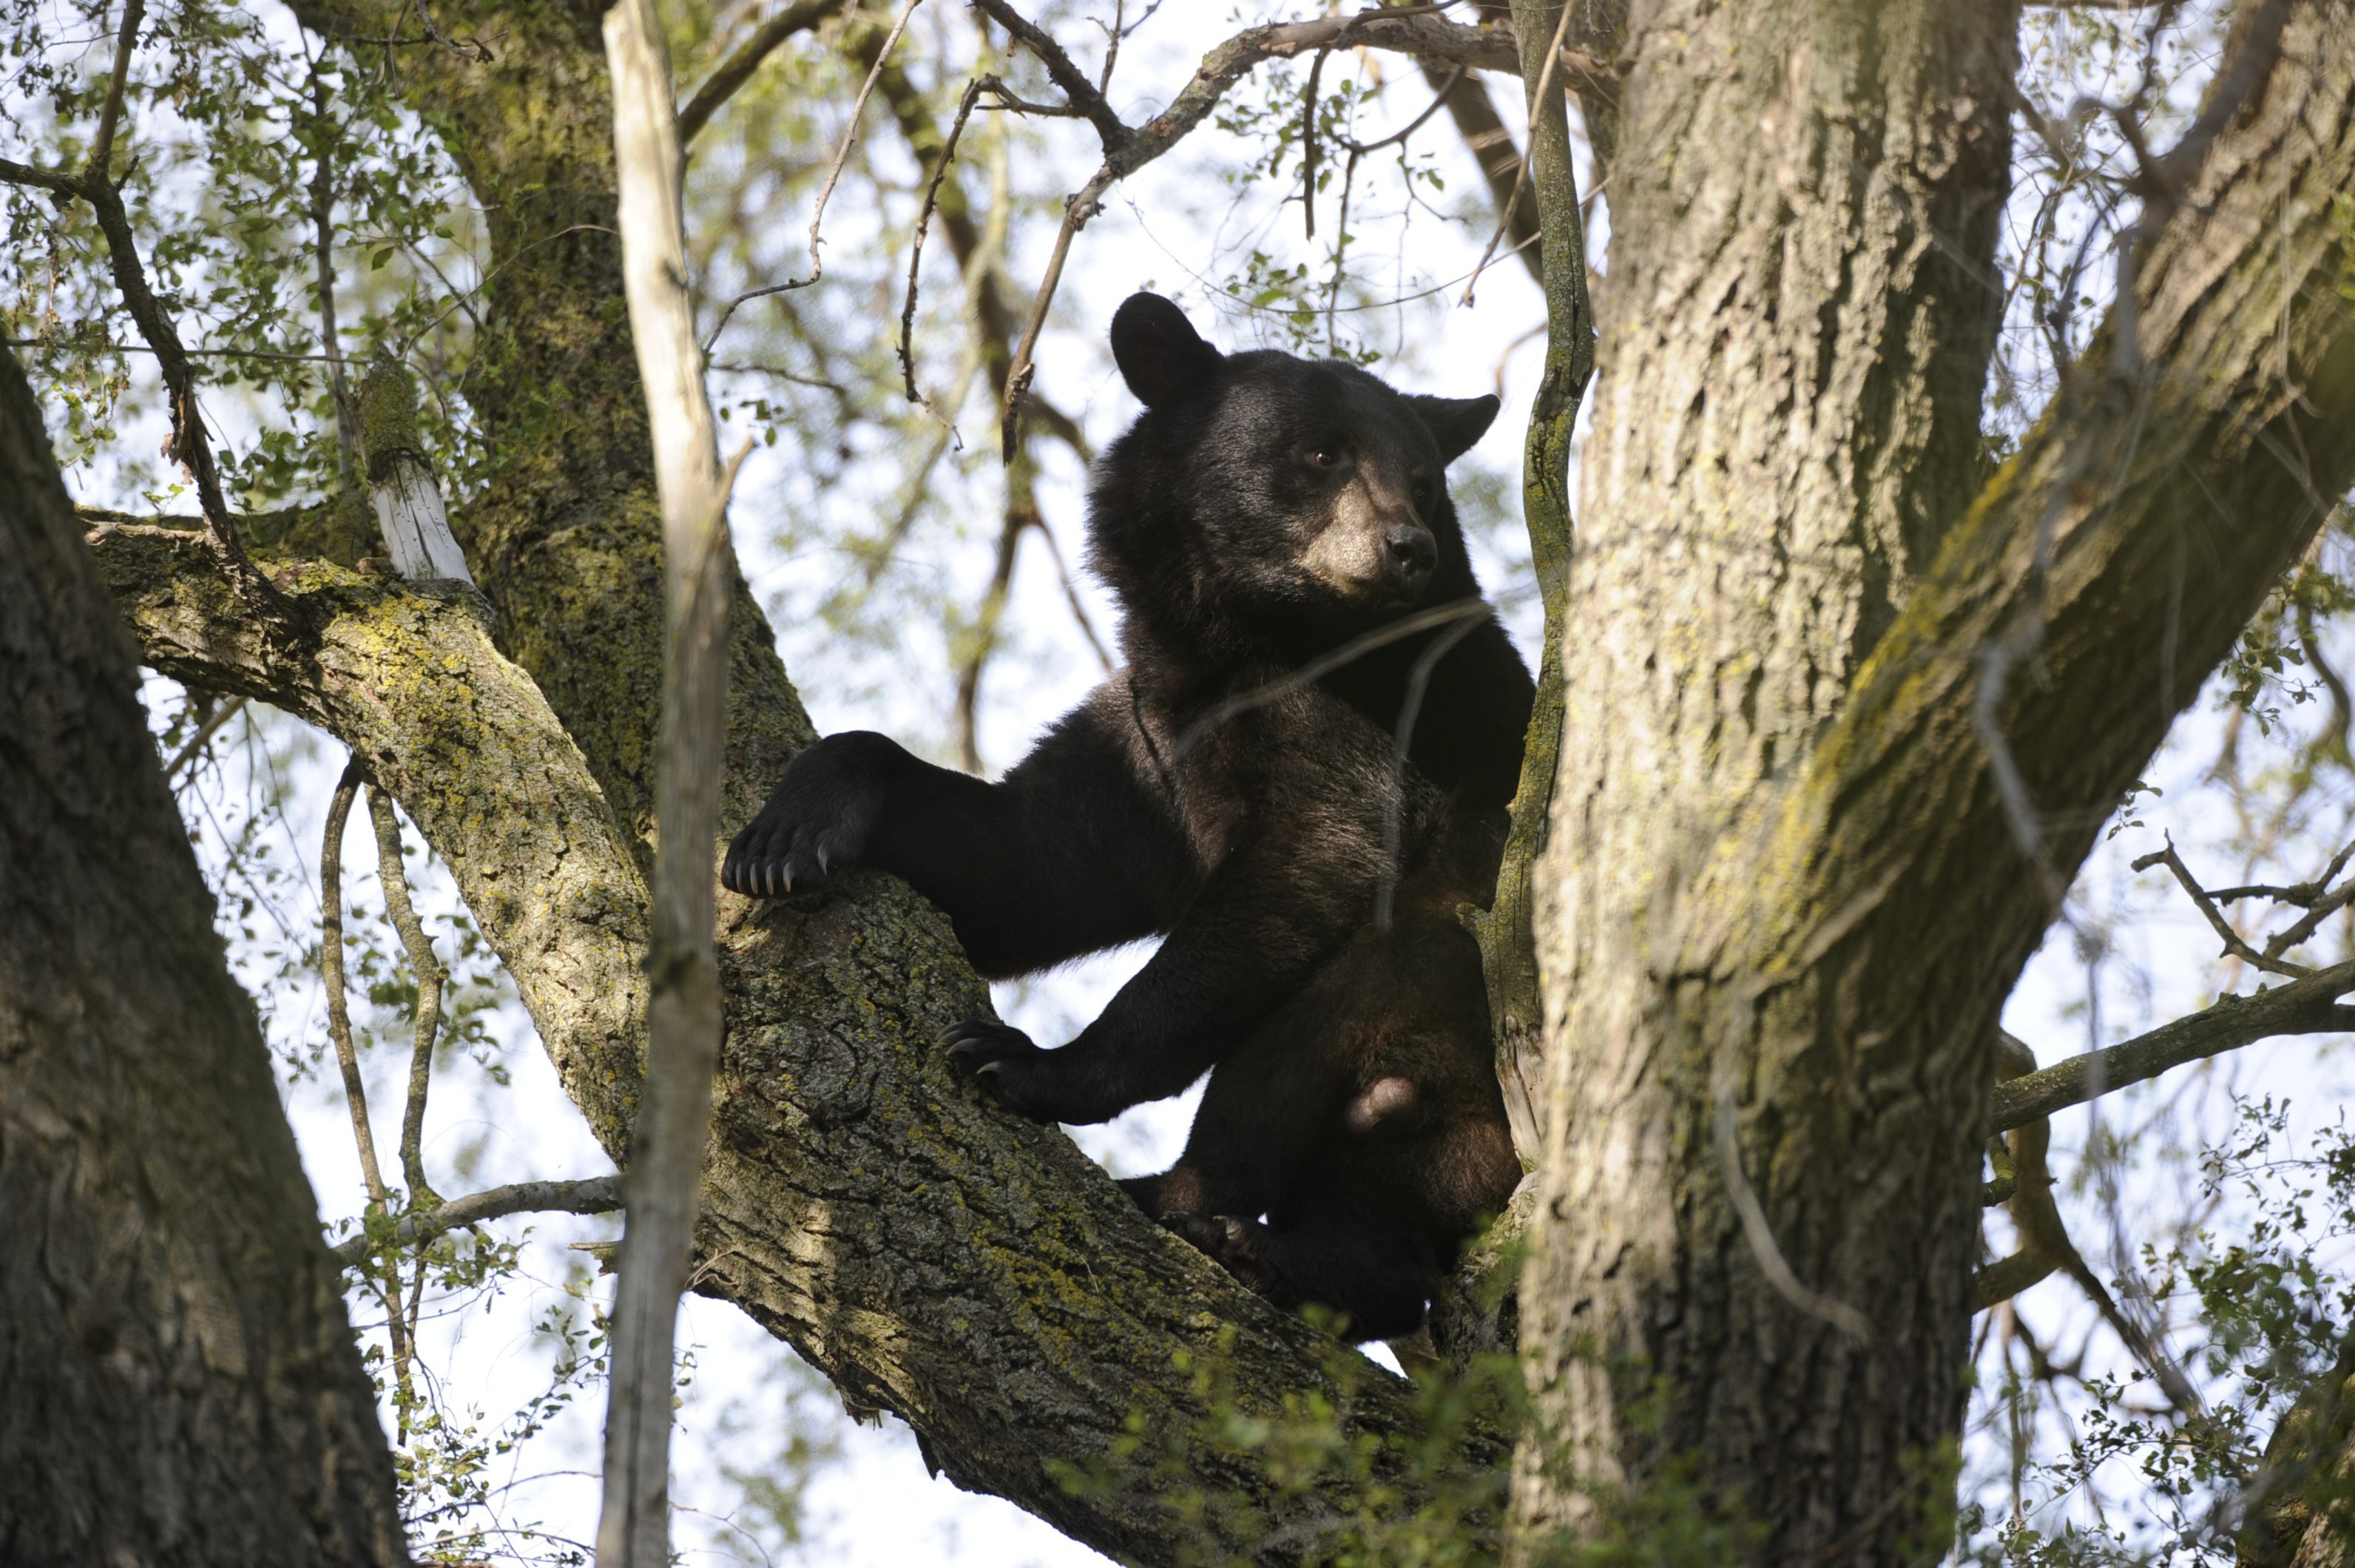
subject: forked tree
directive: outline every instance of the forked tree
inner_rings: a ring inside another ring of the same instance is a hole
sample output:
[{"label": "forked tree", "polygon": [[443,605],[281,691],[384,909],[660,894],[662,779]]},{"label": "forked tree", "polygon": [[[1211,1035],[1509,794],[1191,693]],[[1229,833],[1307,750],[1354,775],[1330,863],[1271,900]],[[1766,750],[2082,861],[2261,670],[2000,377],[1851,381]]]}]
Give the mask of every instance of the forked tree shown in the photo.
[{"label": "forked tree", "polygon": [[[1073,196],[1036,304],[989,296],[1010,460],[1059,417],[1028,364],[1048,301],[1099,199],[1193,129],[1261,62],[1359,47],[1420,61],[1444,87],[1487,71],[1536,100],[1529,176],[1497,181],[1537,256],[1553,321],[1524,483],[1548,613],[1545,681],[1501,903],[1484,929],[1503,1073],[1536,1166],[1518,1323],[1534,1418],[1518,1444],[1476,1418],[1435,1457],[1407,1386],[1344,1369],[1311,1326],[1274,1312],[1145,1221],[1066,1138],[977,1101],[931,1048],[938,1030],[989,1005],[943,922],[901,886],[871,875],[814,912],[721,899],[718,955],[726,1020],[695,1287],[740,1306],[860,1404],[904,1417],[937,1470],[1138,1562],[1375,1554],[1386,1522],[1447,1507],[1465,1552],[1540,1563],[1668,1481],[1708,1500],[1757,1562],[1934,1561],[1964,1405],[1988,1136],[2175,1060],[2337,1022],[2355,966],[2299,971],[2260,1002],[2098,1064],[2050,1064],[1994,1106],[1999,1011],[2108,811],[2355,481],[2355,5],[2269,0],[2240,6],[2211,87],[2173,146],[2136,146],[2132,212],[2100,261],[2111,304],[2013,451],[1990,450],[1986,398],[2009,286],[1998,253],[2019,134],[2064,140],[2090,116],[2137,127],[2145,104],[2093,104],[2055,123],[2020,95],[2017,5],[1853,1],[1429,7],[1247,29],[1220,46],[1156,118],[1124,120],[1075,59],[1101,34],[975,1],[1102,144],[1102,170]],[[454,159],[489,225],[464,407],[494,460],[450,520],[477,590],[349,569],[351,513],[328,504],[255,528],[222,500],[171,324],[146,285],[108,159],[116,110],[73,167],[0,166],[0,176],[95,212],[126,304],[161,362],[204,516],[192,527],[109,520],[89,543],[147,665],[197,689],[272,702],[340,741],[432,844],[513,978],[570,1095],[617,1159],[627,1152],[645,1030],[663,551],[651,436],[625,333],[611,109],[597,6],[521,3],[469,15],[463,37],[411,4],[297,0],[302,26],[333,49],[402,51],[391,80]],[[741,826],[812,730],[752,596],[732,569],[722,830]],[[1322,1402],[1360,1462],[1297,1471],[1213,1433]],[[1574,93],[1610,212],[1610,269],[1588,315],[1563,96]],[[803,0],[686,102],[690,137],[776,43],[842,9]],[[406,454],[396,388],[360,422],[367,481],[385,486]],[[870,36],[856,46],[929,169],[940,160]],[[459,1200],[413,1215],[412,1232],[478,1219],[505,1202]],[[1592,416],[1569,529],[1567,445],[1582,394]],[[976,234],[953,187],[939,214],[961,257]]]}]

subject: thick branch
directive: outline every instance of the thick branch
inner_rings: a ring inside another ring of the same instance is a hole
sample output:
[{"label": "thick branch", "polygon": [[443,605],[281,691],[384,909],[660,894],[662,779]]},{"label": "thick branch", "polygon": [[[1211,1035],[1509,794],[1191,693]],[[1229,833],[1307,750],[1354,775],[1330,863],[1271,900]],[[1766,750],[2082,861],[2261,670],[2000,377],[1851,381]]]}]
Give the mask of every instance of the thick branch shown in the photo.
[{"label": "thick branch", "polygon": [[[2134,310],[2150,376],[2142,384],[2083,383],[2066,390],[1961,523],[1933,572],[1876,649],[1796,809],[1819,813],[1827,854],[1808,878],[1839,903],[1859,896],[1977,911],[1967,941],[1987,946],[1990,914],[2001,924],[1996,945],[2023,955],[2050,914],[2041,891],[2027,886],[1990,763],[2009,765],[2051,831],[2045,848],[2062,875],[2082,857],[2102,816],[2198,688],[2194,680],[2162,688],[2171,667],[2211,668],[2355,477],[2355,320],[2339,290],[2351,257],[2343,205],[2355,189],[2355,63],[2343,46],[2355,15],[2344,0],[2297,6],[2272,77],[2244,122],[2222,135],[2190,197],[2151,249]],[[2037,671],[1988,688],[1989,649],[2036,659]],[[1923,928],[1917,957],[1944,956],[1960,927]],[[1990,760],[1975,711],[1993,714],[2001,751]],[[1899,824],[1942,823],[1931,840],[1891,837]]]},{"label": "thick branch", "polygon": [[[1301,1492],[1265,1477],[1254,1458],[1188,1444],[1175,1472],[1160,1453],[1113,1465],[1106,1486],[1069,1492],[1044,1465],[1102,1466],[1141,1412],[1151,1432],[1191,1433],[1213,1417],[1190,1366],[1227,1368],[1240,1414],[1275,1418],[1285,1401],[1320,1396],[1342,1408],[1345,1438],[1376,1445],[1375,1477],[1409,1510],[1451,1481],[1410,1458],[1421,1430],[1403,1385],[1370,1368],[1349,1388],[1337,1381],[1328,1345],[1156,1228],[1062,1135],[981,1104],[929,1047],[939,1028],[989,1008],[941,918],[896,882],[862,875],[846,900],[812,917],[726,898],[719,959],[729,1021],[703,1203],[697,1288],[736,1304],[802,1352],[856,1403],[900,1413],[958,1485],[1009,1498],[1085,1542],[1152,1563],[1179,1551],[1167,1498],[1194,1488],[1227,1501],[1206,1526],[1220,1553],[1253,1556],[1271,1540],[1315,1543],[1346,1529],[1362,1499],[1336,1477]],[[153,666],[192,685],[259,696],[351,743],[448,865],[486,938],[512,973],[569,1093],[611,1152],[625,1149],[643,1040],[646,892],[633,854],[577,752],[526,675],[493,649],[471,592],[384,583],[325,565],[286,571],[287,619],[274,623],[230,592],[194,535],[118,526],[93,537],[100,565]],[[1482,1472],[1504,1460],[1502,1445],[1481,1435],[1461,1463]]]}]

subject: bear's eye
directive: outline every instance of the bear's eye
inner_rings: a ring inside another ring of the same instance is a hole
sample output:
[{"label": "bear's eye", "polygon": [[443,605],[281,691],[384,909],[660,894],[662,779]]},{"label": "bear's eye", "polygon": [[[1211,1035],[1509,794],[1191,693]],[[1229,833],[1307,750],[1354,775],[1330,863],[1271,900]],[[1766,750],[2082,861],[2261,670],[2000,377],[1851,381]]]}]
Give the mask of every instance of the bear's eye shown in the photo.
[{"label": "bear's eye", "polygon": [[1302,460],[1307,466],[1319,471],[1330,471],[1341,465],[1343,458],[1337,444],[1329,443],[1316,443],[1303,448]]}]

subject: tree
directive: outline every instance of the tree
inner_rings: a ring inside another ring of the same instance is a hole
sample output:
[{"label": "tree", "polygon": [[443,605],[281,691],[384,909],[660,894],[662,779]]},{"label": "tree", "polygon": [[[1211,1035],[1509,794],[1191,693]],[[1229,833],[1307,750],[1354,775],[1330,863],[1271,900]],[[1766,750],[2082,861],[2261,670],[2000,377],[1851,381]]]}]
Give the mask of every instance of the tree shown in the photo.
[{"label": "tree", "polygon": [[[1508,1085],[1526,1097],[1540,1175],[1519,1319],[1536,1418],[1512,1467],[1517,1550],[1529,1560],[1617,1528],[1629,1499],[1704,1495],[1762,1561],[1880,1563],[1931,1555],[1962,1401],[1998,1011],[2108,809],[2355,479],[2355,15],[2339,0],[2243,6],[2206,99],[2165,154],[2147,146],[2151,88],[2056,123],[2020,93],[2014,8],[1855,3],[1669,10],[1480,6],[1475,26],[1423,10],[1248,27],[1217,47],[1157,116],[1124,117],[1074,59],[1086,31],[976,0],[1009,57],[979,72],[943,133],[881,21],[804,0],[742,39],[681,112],[693,135],[783,42],[823,24],[909,144],[971,295],[1008,466],[996,575],[960,657],[964,736],[1018,543],[1039,527],[1028,477],[1041,440],[1083,446],[1032,372],[1055,282],[1104,196],[1221,110],[1259,64],[1309,59],[1308,106],[1251,122],[1315,203],[1323,60],[1359,47],[1421,61],[1467,133],[1493,134],[1458,93],[1471,70],[1518,76],[1540,103],[1528,184],[1553,329],[1526,478],[1549,612],[1548,691],[1518,815],[1532,949],[1509,896],[1486,927]],[[308,471],[361,475],[438,452],[465,466],[453,524],[478,588],[388,579],[334,499],[240,518],[214,485],[187,361],[142,271],[186,259],[132,222],[110,160],[143,12],[132,6],[106,87],[59,88],[56,164],[0,164],[0,177],[69,204],[165,373],[180,461],[200,479],[197,526],[108,519],[91,546],[149,666],[195,689],[272,702],[344,742],[443,859],[524,998],[571,1098],[619,1159],[638,1103],[661,627],[653,449],[624,331],[608,98],[595,7],[522,3],[470,16],[462,37],[410,5],[301,0],[319,72],[392,136],[431,141],[480,204],[490,261],[427,434],[402,420],[397,376],[358,399],[325,377]],[[859,1403],[900,1413],[942,1472],[1139,1561],[1334,1555],[1420,1510],[1483,1551],[1511,1434],[1480,1415],[1443,1430],[1405,1384],[1356,1370],[1150,1226],[1060,1137],[979,1105],[927,1049],[937,1029],[987,1005],[943,924],[904,889],[872,876],[815,912],[722,903],[719,965],[727,1013],[697,1287],[741,1305]],[[2054,389],[2032,424],[2009,430],[1987,402],[2006,303],[1996,261],[2018,117],[2064,162],[2093,119],[2131,144],[2107,323],[2081,350],[2069,334],[2084,261],[2056,279]],[[947,153],[969,124],[1047,100],[1094,134],[1103,163],[1069,202],[1028,313]],[[732,570],[722,827],[740,825],[811,728],[743,579]],[[1585,377],[1577,197],[1552,75],[1574,92],[1612,221],[1575,554],[1561,557],[1568,433]],[[1349,1462],[1308,1467],[1225,1434],[1306,1413]],[[330,178],[339,146],[324,89],[276,183]],[[176,35],[186,104],[219,102],[199,65],[218,19],[191,8]],[[402,346],[432,361],[442,325],[402,303]],[[421,1234],[498,1207],[463,1200],[402,1220]],[[317,293],[330,359],[341,358],[325,262]]]},{"label": "tree", "polygon": [[0,1430],[0,1552],[14,1562],[406,1564],[384,1438],[250,1001],[226,971],[204,890],[133,692],[133,655],[84,549],[32,395],[12,357],[0,356],[0,602],[1,701],[8,784],[0,821],[0,1196],[10,1220],[0,1238],[0,1370],[9,1392]]}]

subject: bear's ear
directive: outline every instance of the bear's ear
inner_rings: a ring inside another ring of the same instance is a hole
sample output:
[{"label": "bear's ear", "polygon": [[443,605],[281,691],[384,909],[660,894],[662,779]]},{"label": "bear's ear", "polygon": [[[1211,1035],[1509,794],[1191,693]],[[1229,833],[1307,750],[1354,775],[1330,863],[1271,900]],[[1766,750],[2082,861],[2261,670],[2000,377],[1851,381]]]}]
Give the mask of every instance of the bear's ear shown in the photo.
[{"label": "bear's ear", "polygon": [[1490,394],[1470,399],[1450,399],[1410,394],[1403,399],[1430,432],[1442,451],[1444,463],[1452,463],[1479,441],[1495,419],[1501,406],[1499,399]]},{"label": "bear's ear", "polygon": [[1121,304],[1113,319],[1110,335],[1116,364],[1130,389],[1148,409],[1179,401],[1203,388],[1224,357],[1201,338],[1175,303],[1153,293],[1138,292]]}]

